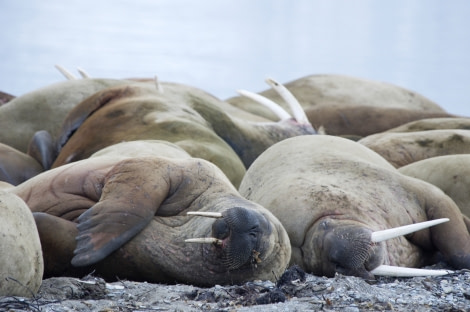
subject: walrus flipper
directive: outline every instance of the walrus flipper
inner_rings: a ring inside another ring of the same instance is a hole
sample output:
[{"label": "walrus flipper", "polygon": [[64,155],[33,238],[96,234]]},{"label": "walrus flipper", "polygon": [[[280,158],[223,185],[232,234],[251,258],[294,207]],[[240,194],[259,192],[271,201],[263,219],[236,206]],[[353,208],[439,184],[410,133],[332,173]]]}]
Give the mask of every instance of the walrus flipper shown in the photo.
[{"label": "walrus flipper", "polygon": [[83,266],[93,264],[103,259],[131,239],[149,224],[164,199],[168,196],[169,188],[165,174],[159,170],[161,167],[150,162],[143,164],[141,160],[128,159],[116,165],[107,176],[100,201],[79,217],[77,228],[79,232],[76,238],[77,244],[72,261],[73,266]]}]

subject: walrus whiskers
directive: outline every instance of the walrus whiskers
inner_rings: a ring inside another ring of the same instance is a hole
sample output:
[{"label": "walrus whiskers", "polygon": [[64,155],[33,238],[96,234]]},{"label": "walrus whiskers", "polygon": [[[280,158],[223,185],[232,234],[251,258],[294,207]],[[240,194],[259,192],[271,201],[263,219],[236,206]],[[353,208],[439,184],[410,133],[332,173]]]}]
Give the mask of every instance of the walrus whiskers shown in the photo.
[{"label": "walrus whiskers", "polygon": [[187,215],[201,216],[204,217],[218,218],[222,218],[222,214],[217,212],[207,212],[193,211],[189,211],[191,212],[187,212]]},{"label": "walrus whiskers", "polygon": [[283,85],[277,82],[271,78],[267,78],[266,81],[280,96],[284,99],[291,109],[294,116],[297,122],[304,124],[311,124],[307,117],[303,109],[298,101],[292,93]]},{"label": "walrus whiskers", "polygon": [[271,100],[259,94],[250,91],[244,90],[237,90],[237,92],[241,95],[251,99],[264,106],[268,108],[275,114],[279,117],[280,120],[284,120],[292,118],[292,116],[278,104]]},{"label": "walrus whiskers", "polygon": [[450,274],[454,272],[451,270],[443,270],[421,269],[404,267],[400,267],[384,265],[381,265],[369,272],[375,275],[382,276],[410,277],[427,276],[437,276]]},{"label": "walrus whiskers", "polygon": [[211,244],[222,245],[223,243],[223,241],[219,239],[212,237],[207,237],[203,238],[196,238],[186,239],[185,242],[188,243],[196,243]]},{"label": "walrus whiskers", "polygon": [[449,221],[449,218],[440,218],[442,219],[437,219],[418,223],[402,226],[390,229],[380,231],[376,231],[371,234],[371,242],[379,242],[383,241],[400,236],[401,236],[415,232],[435,225]]}]

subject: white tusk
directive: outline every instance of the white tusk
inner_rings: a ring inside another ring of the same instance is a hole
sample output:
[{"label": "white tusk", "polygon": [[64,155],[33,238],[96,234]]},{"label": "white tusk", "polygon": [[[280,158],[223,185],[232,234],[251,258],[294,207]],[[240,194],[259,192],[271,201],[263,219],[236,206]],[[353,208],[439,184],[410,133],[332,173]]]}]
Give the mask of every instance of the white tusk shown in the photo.
[{"label": "white tusk", "polygon": [[284,100],[289,106],[297,122],[304,124],[310,124],[310,123],[303,109],[298,101],[292,93],[283,85],[277,82],[271,78],[267,78],[266,81]]},{"label": "white tusk", "polygon": [[157,76],[155,76],[154,79],[155,84],[158,91],[158,92],[163,93],[164,93],[164,90]]},{"label": "white tusk", "polygon": [[268,98],[265,97],[259,94],[255,93],[245,90],[237,90],[238,93],[257,102],[270,109],[273,113],[277,115],[280,120],[284,120],[292,118],[291,117],[291,115],[278,104]]},{"label": "white tusk", "polygon": [[87,78],[91,78],[89,74],[88,76],[88,72],[87,74],[83,69],[79,68],[77,68],[78,71],[81,76],[81,77],[86,79]]},{"label": "white tusk", "polygon": [[55,65],[56,68],[60,73],[64,75],[66,79],[70,80],[74,80],[76,79],[74,75],[73,77],[73,74],[72,74],[67,70],[63,67],[59,65]]},{"label": "white tusk", "polygon": [[187,215],[201,216],[205,217],[218,218],[222,218],[222,214],[217,212],[207,212],[193,211],[189,211],[191,212],[187,212]]},{"label": "white tusk", "polygon": [[206,237],[208,238],[198,238],[186,239],[185,242],[188,243],[198,243],[209,244],[213,243],[218,245],[222,245],[223,243],[223,241],[219,239],[211,237]]},{"label": "white tusk", "polygon": [[450,274],[454,272],[450,270],[442,270],[420,269],[414,268],[400,267],[385,265],[381,265],[376,268],[370,272],[375,275],[382,276],[389,276],[406,277],[429,276],[437,276]]},{"label": "white tusk", "polygon": [[428,221],[407,225],[394,228],[385,230],[372,232],[371,237],[371,242],[379,242],[400,236],[401,236],[421,230],[441,223],[449,221],[448,217],[439,219]]}]

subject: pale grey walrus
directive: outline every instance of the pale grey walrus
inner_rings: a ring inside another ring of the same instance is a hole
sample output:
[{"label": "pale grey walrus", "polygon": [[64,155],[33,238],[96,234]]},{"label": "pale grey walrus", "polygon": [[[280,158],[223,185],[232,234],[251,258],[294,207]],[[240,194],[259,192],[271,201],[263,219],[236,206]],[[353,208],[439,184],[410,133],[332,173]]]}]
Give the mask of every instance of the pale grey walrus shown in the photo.
[{"label": "pale grey walrus", "polygon": [[373,150],[389,161],[394,167],[399,168],[417,161],[433,157],[455,154],[465,154],[470,153],[470,130],[452,129],[440,129],[436,130],[409,132],[386,132],[374,134],[361,139],[357,142]]},{"label": "pale grey walrus", "polygon": [[5,185],[5,190],[0,190],[0,296],[13,296],[32,297],[37,293],[42,281],[44,266],[40,242],[39,237],[33,217],[28,207],[22,199],[15,195],[7,192]]},{"label": "pale grey walrus", "polygon": [[[418,267],[434,262],[439,252],[454,268],[470,268],[470,236],[463,217],[455,203],[438,188],[426,182],[403,175],[376,153],[358,143],[339,137],[320,135],[316,136],[303,136],[287,139],[272,146],[256,159],[248,170],[239,188],[240,193],[248,199],[257,202],[272,212],[281,222],[288,232],[292,247],[291,264],[297,264],[313,274],[331,276],[337,273],[372,278],[380,265]],[[447,218],[451,221],[409,235],[378,243],[374,231],[382,230],[440,218]]]},{"label": "pale grey walrus", "polygon": [[402,167],[398,169],[401,173],[413,177],[426,181],[438,187],[453,199],[464,215],[470,218],[470,154],[457,154],[455,155],[450,155],[434,157],[415,162],[411,164]]},{"label": "pale grey walrus", "polygon": [[[81,275],[92,272],[108,279],[122,278],[152,282],[181,282],[200,285],[240,283],[255,279],[273,279],[284,271],[290,258],[290,246],[288,236],[279,221],[268,211],[259,205],[245,199],[241,196],[222,172],[210,162],[195,158],[187,158],[184,151],[177,149],[181,155],[174,158],[152,156],[151,148],[144,153],[152,157],[114,156],[119,147],[111,147],[108,152],[46,171],[9,190],[24,199],[34,214],[42,244],[45,266],[45,276],[70,275]],[[198,213],[209,212],[214,219],[197,216],[188,216],[187,212]],[[198,242],[202,241],[210,244],[195,244],[193,238]],[[128,142],[135,146],[143,142]]]}]

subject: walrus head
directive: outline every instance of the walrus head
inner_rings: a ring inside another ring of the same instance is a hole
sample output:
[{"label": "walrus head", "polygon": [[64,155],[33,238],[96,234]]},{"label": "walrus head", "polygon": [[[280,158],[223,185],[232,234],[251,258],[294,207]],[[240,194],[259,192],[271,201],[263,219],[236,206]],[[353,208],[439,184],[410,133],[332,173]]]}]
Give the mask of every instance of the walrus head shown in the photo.
[{"label": "walrus head", "polygon": [[411,276],[430,275],[438,275],[447,274],[449,271],[437,270],[427,270],[406,268],[383,265],[387,253],[385,245],[382,242],[389,239],[411,233],[450,220],[445,218],[439,219],[408,225],[381,231],[372,231],[360,223],[352,221],[339,220],[331,218],[327,218],[316,223],[311,230],[315,232],[315,235],[311,236],[312,244],[318,247],[306,252],[319,252],[316,256],[310,259],[322,259],[317,263],[309,263],[312,267],[313,271],[320,271],[327,276],[333,276],[337,273],[348,275],[357,276],[366,279],[373,280],[375,275]]},{"label": "walrus head", "polygon": [[187,242],[207,242],[214,243],[215,247],[221,254],[224,264],[228,270],[232,270],[237,269],[245,265],[255,265],[262,261],[260,256],[261,250],[265,248],[262,238],[271,235],[272,230],[270,224],[263,215],[251,210],[246,209],[242,207],[235,207],[220,214],[213,214],[214,217],[221,216],[212,224],[212,237],[208,239],[206,238],[199,241],[196,239],[188,239]]}]

